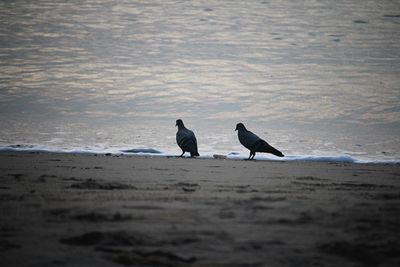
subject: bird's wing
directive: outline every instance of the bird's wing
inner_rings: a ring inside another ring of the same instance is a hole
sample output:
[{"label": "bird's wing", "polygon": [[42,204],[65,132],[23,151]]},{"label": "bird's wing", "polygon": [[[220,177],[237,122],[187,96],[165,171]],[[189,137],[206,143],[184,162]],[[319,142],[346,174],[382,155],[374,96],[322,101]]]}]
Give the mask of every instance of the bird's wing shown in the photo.
[{"label": "bird's wing", "polygon": [[190,133],[190,137],[192,141],[193,141],[195,146],[195,150],[197,151],[197,140],[194,133],[190,130],[188,130]]},{"label": "bird's wing", "polygon": [[191,130],[186,129],[182,129],[177,132],[176,139],[177,143],[183,150],[188,151],[197,151],[197,142],[196,138],[194,134]]},{"label": "bird's wing", "polygon": [[284,156],[283,153],[278,150],[270,145],[265,141],[261,139],[260,140],[260,141],[254,144],[253,148],[252,150],[256,152],[261,152],[270,153],[275,155],[279,157],[283,157]]},{"label": "bird's wing", "polygon": [[253,133],[249,131],[239,131],[238,136],[239,134],[239,140],[242,145],[251,150],[251,148],[258,142],[261,140],[263,140]]}]

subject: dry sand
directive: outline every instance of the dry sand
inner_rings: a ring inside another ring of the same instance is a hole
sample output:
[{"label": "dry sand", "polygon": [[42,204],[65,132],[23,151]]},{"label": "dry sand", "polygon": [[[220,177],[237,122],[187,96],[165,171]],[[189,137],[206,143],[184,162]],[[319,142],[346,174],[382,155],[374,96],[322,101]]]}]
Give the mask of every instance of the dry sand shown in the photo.
[{"label": "dry sand", "polygon": [[400,266],[400,165],[249,161],[114,156],[104,156],[43,153],[0,153],[0,266],[255,266]]}]

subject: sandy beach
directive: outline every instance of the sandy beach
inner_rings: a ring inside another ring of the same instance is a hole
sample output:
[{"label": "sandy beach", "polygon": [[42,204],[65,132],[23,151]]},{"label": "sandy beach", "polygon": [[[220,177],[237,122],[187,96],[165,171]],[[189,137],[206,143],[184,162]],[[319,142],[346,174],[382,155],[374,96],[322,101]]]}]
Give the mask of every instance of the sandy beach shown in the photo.
[{"label": "sandy beach", "polygon": [[126,156],[82,155],[46,153],[0,153],[0,252],[1,266],[400,266],[400,165],[252,161]]}]

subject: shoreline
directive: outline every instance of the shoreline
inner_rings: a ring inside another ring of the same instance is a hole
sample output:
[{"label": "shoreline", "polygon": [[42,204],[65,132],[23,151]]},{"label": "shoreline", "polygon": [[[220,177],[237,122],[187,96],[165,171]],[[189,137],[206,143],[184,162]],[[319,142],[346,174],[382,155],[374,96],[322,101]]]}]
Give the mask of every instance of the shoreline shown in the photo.
[{"label": "shoreline", "polygon": [[6,266],[271,266],[334,266],[342,265],[397,266],[400,262],[400,178],[400,165],[395,164],[328,162],[215,160],[167,157],[129,156],[109,156],[55,153],[19,152],[0,152],[2,183],[0,189],[0,256]]},{"label": "shoreline", "polygon": [[[87,148],[88,149],[54,149],[32,146],[24,146],[17,145],[13,146],[0,146],[0,153],[44,153],[63,154],[78,155],[103,156],[152,157],[171,158],[175,157],[179,158],[179,153],[167,152],[163,152],[154,148],[113,149],[95,150]],[[286,162],[314,162],[337,163],[377,164],[400,164],[400,160],[396,159],[357,158],[347,154],[339,155],[287,155],[282,158],[276,157],[267,153],[258,153],[254,161],[261,161]],[[216,153],[203,153],[196,159],[211,159],[234,160],[246,160],[249,155],[244,155],[238,152],[220,153]],[[183,158],[188,158],[187,154]]]}]

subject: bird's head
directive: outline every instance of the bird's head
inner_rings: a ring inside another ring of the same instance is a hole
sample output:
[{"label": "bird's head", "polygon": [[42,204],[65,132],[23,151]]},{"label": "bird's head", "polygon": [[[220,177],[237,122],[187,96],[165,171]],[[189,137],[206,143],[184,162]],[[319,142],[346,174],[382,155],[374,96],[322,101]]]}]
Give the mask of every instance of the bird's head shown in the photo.
[{"label": "bird's head", "polygon": [[177,119],[179,120],[176,120],[176,125],[174,126],[183,127],[184,127],[183,121],[181,119]]},{"label": "bird's head", "polygon": [[238,123],[236,126],[236,127],[235,131],[240,130],[246,130],[246,129],[243,123]]}]

